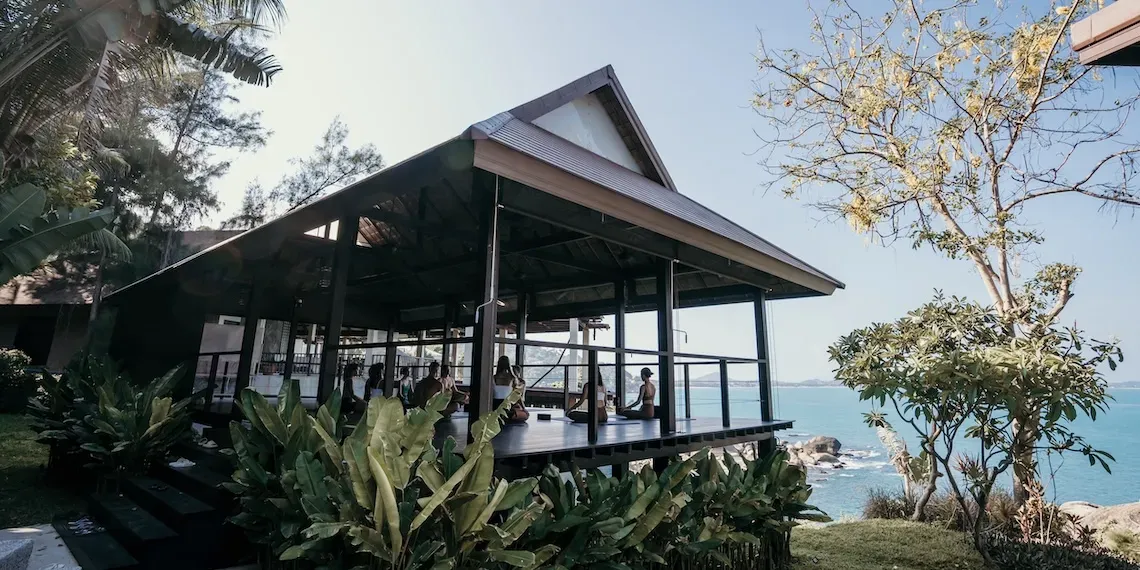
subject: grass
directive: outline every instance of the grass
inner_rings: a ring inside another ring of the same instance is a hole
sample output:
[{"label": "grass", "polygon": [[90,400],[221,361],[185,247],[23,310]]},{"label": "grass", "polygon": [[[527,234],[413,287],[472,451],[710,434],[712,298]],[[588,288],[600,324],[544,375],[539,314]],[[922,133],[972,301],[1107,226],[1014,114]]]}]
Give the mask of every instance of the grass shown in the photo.
[{"label": "grass", "polygon": [[962,533],[938,528],[932,525],[894,520],[868,520],[836,524],[818,528],[799,528],[792,532],[792,553],[797,558],[792,570],[980,570],[984,567],[980,556],[975,552]]},{"label": "grass", "polygon": [[35,441],[35,435],[28,427],[28,420],[22,415],[0,414],[0,529],[18,526],[27,526],[48,523],[55,514],[67,511],[80,510],[82,505],[80,498],[63,490],[46,486],[42,482],[42,465],[46,465],[48,457],[47,447]]}]

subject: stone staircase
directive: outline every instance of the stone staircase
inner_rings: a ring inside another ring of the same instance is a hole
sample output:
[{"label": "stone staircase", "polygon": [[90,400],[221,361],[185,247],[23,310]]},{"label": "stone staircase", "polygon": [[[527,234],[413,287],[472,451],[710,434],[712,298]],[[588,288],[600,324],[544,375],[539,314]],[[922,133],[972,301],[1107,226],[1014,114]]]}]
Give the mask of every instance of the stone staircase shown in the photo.
[{"label": "stone staircase", "polygon": [[90,494],[88,498],[88,515],[77,525],[75,516],[59,516],[52,523],[83,570],[169,570],[214,569],[234,566],[252,557],[252,552],[240,529],[225,521],[237,506],[235,497],[219,485],[229,479],[232,468],[228,459],[214,449],[206,449],[193,444],[181,444],[172,453],[195,462],[192,466],[177,468],[164,464],[148,477],[134,477],[124,480],[118,492]]}]

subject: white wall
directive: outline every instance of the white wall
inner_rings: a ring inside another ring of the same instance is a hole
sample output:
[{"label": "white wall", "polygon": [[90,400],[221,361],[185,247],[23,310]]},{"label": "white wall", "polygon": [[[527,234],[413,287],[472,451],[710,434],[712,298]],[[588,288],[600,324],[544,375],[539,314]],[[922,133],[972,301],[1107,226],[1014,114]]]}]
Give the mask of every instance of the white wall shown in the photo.
[{"label": "white wall", "polygon": [[589,94],[562,106],[534,120],[533,124],[577,145],[640,174],[644,174],[626,145],[602,104],[595,95]]}]

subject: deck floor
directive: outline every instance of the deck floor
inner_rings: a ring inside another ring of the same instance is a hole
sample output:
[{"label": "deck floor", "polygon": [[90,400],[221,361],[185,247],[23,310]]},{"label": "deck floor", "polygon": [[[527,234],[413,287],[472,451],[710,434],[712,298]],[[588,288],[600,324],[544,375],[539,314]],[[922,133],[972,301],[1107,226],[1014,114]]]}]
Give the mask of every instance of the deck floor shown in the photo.
[{"label": "deck floor", "polygon": [[[591,445],[588,441],[588,425],[567,422],[559,410],[534,409],[527,424],[507,424],[492,442],[497,458],[505,458],[577,451],[662,440],[660,420],[617,420],[612,417],[608,423],[599,425],[597,442]],[[778,420],[766,422],[761,420],[745,419],[733,420],[729,429],[724,427],[720,418],[678,418],[676,433],[668,434],[669,438],[712,436],[731,430],[758,428],[765,432],[791,428],[792,421]],[[465,446],[468,427],[467,414],[457,413],[451,418],[436,425],[436,444],[450,436],[455,438],[460,449]],[[538,413],[551,414],[552,420],[537,420]]]}]

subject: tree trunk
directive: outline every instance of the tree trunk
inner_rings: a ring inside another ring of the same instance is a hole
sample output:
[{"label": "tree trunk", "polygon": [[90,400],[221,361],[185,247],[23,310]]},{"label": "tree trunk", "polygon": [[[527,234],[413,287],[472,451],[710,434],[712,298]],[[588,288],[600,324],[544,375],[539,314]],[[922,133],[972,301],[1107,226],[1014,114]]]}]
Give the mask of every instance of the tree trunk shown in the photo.
[{"label": "tree trunk", "polygon": [[1039,412],[1023,417],[1015,417],[1011,425],[1013,436],[1013,447],[1011,451],[1014,461],[1013,466],[1013,493],[1016,504],[1021,506],[1028,499],[1030,484],[1037,479],[1036,464],[1033,448],[1038,436]]},{"label": "tree trunk", "polygon": [[917,498],[914,509],[910,519],[915,522],[922,522],[925,518],[924,511],[929,501],[937,490],[937,479],[940,475],[933,455],[931,455],[929,473],[927,478],[926,485],[922,487],[920,495]]},{"label": "tree trunk", "polygon": [[[96,270],[96,278],[92,296],[87,331],[85,335],[85,344],[90,343],[90,335],[92,334],[101,304],[104,286],[104,269],[108,261],[107,256],[105,251],[100,253],[100,260]],[[113,232],[117,215],[117,211],[119,192],[116,186],[112,191],[109,206],[114,214],[109,228]]]}]

